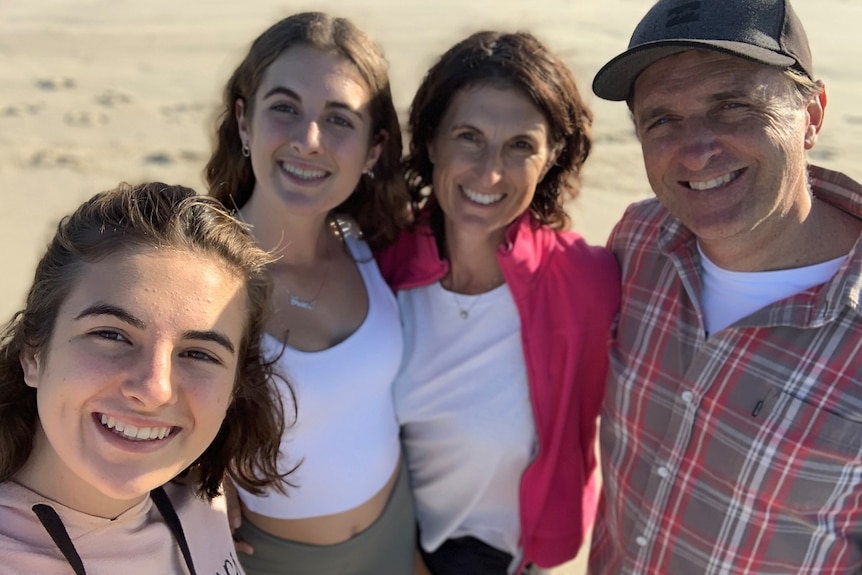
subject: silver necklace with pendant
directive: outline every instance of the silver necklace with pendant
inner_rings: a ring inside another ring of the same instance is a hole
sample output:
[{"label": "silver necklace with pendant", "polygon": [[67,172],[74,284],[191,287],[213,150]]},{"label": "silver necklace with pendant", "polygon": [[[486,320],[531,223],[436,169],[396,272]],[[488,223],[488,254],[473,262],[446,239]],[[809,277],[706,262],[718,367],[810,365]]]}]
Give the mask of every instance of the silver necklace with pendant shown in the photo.
[{"label": "silver necklace with pendant", "polygon": [[460,317],[464,320],[469,318],[470,313],[475,306],[484,294],[484,293],[478,295],[474,297],[472,301],[466,309],[461,306],[460,302],[456,293],[454,292],[450,292],[455,302],[457,308],[458,308]]},{"label": "silver necklace with pendant", "polygon": [[459,294],[452,290],[450,292],[455,303],[459,311],[459,315],[463,320],[467,320],[469,317],[471,312],[481,298],[487,293],[491,291],[500,285],[501,285],[501,278],[497,278],[492,282],[490,283],[484,291],[475,296],[466,308],[462,307],[461,303],[458,297]]},{"label": "silver necklace with pendant", "polygon": [[[310,311],[314,310],[317,300],[321,294],[327,280],[331,266],[331,261],[329,261],[326,266],[322,280],[316,292],[312,298],[308,299],[304,299],[293,293],[287,285],[284,286],[287,292],[289,305],[301,309]],[[346,226],[349,226],[349,222],[345,222],[341,218],[333,217],[329,222],[329,226],[333,231],[338,239],[343,242],[346,235]]]},{"label": "silver necklace with pendant", "polygon": [[306,310],[313,310],[327,280],[330,267],[330,264],[328,264],[324,273],[324,276],[315,294],[312,298],[308,299],[301,298],[295,294],[285,285],[288,296],[288,302],[291,306]]}]

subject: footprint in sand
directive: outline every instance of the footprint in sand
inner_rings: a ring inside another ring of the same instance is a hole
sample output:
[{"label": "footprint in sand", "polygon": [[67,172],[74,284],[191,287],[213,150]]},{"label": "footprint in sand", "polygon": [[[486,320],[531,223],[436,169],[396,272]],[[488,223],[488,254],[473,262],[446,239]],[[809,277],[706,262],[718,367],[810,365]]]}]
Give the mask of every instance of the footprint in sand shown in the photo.
[{"label": "footprint in sand", "polygon": [[101,113],[95,113],[87,111],[81,111],[77,112],[67,112],[64,116],[64,122],[68,125],[78,127],[86,127],[101,126],[107,124],[109,121],[108,115]]},{"label": "footprint in sand", "polygon": [[65,151],[48,149],[42,149],[34,152],[29,158],[28,165],[34,168],[63,168],[78,169],[82,167],[83,162],[79,157],[71,153]]},{"label": "footprint in sand", "polygon": [[846,115],[844,118],[847,123],[850,124],[858,125],[862,125],[862,115]]},{"label": "footprint in sand", "polygon": [[192,150],[180,150],[176,154],[164,151],[160,151],[152,152],[143,158],[143,162],[147,164],[166,166],[171,165],[179,161],[190,163],[197,163],[201,162],[205,159],[205,155],[200,152]]},{"label": "footprint in sand", "polygon": [[1,108],[0,109],[0,117],[21,117],[27,115],[33,116],[34,115],[38,115],[45,107],[45,103],[37,103],[35,104],[11,105]]},{"label": "footprint in sand", "polygon": [[168,152],[158,151],[160,152],[153,152],[144,157],[143,162],[149,164],[166,166],[172,164],[176,161],[174,157]]},{"label": "footprint in sand", "polygon": [[62,78],[37,78],[35,81],[36,87],[41,90],[48,91],[68,90],[76,88],[78,82],[73,78],[66,77]]},{"label": "footprint in sand", "polygon": [[96,103],[104,107],[112,108],[120,105],[124,105],[132,103],[133,99],[131,95],[118,91],[109,89],[95,97]]}]

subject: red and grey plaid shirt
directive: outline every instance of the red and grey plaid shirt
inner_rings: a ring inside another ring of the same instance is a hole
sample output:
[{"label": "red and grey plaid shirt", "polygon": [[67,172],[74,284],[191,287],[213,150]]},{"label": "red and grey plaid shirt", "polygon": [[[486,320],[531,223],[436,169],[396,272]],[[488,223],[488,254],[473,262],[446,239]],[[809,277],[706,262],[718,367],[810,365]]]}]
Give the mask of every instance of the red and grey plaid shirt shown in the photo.
[{"label": "red and grey plaid shirt", "polygon": [[[845,574],[862,572],[862,296],[862,240],[858,241],[832,280],[770,305],[706,338],[702,319],[700,265],[694,236],[652,199],[632,206],[611,235],[610,246],[621,262],[623,277],[622,306],[612,345],[609,384],[602,414],[601,437],[605,487],[590,560],[590,575],[629,574],[692,575],[709,574]],[[814,195],[862,219],[862,186],[843,175],[810,166]]]}]

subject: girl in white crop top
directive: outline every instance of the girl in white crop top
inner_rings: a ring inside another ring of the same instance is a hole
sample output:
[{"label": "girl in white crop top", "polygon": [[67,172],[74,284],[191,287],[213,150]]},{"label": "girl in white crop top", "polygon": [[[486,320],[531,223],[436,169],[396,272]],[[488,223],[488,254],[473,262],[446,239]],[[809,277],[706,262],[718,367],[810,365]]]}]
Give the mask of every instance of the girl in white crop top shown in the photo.
[{"label": "girl in white crop top", "polygon": [[[281,446],[282,471],[293,470],[285,496],[271,491],[260,497],[242,491],[242,526],[237,534],[255,549],[253,555],[239,553],[246,572],[412,574],[416,532],[410,499],[395,493],[401,467],[397,426],[390,389],[401,358],[402,336],[395,299],[383,282],[366,241],[375,249],[392,241],[403,226],[408,200],[399,166],[401,151],[400,131],[388,87],[385,59],[367,36],[346,20],[314,12],[290,16],[266,30],[256,41],[227,84],[215,151],[206,169],[212,195],[241,213],[260,245],[280,257],[269,269],[274,282],[274,313],[263,342],[264,352],[281,356],[280,363],[296,394],[283,393],[284,413],[295,416],[295,424],[284,433]],[[388,525],[393,535],[377,536],[373,543],[361,539],[370,532],[378,533],[380,525]],[[366,564],[350,553],[357,547],[367,548],[373,562]]]}]

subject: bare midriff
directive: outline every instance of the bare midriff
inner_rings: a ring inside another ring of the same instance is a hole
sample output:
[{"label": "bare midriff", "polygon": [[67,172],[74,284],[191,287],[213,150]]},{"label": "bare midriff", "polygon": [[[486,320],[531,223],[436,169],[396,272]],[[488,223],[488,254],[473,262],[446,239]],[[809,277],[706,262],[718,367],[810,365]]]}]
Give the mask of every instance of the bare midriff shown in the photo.
[{"label": "bare midriff", "polygon": [[327,515],[298,519],[284,519],[271,517],[250,511],[243,506],[242,513],[244,521],[249,521],[258,528],[274,536],[291,541],[316,545],[332,545],[344,542],[365,530],[373,524],[383,511],[398,478],[400,467],[399,462],[385,485],[368,500],[358,506],[343,512]]}]

